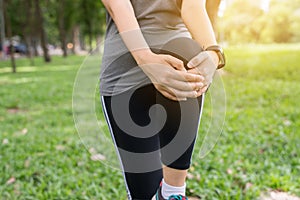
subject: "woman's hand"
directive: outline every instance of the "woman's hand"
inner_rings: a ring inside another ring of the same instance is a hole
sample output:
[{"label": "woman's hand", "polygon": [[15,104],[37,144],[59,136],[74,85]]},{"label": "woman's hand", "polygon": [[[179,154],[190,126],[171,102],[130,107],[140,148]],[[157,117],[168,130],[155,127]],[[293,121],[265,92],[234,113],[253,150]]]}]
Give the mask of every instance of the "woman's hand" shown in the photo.
[{"label": "woman's hand", "polygon": [[[193,39],[199,43],[203,48],[213,45],[217,44],[214,31],[208,16],[205,5],[206,1],[204,0],[182,0],[181,14],[183,21],[191,34]],[[218,65],[219,60],[216,53],[212,51],[204,51],[192,59],[188,65],[190,69],[188,71],[194,74],[202,74],[205,78],[205,85],[202,89],[198,91],[198,95],[200,95],[206,91],[209,85],[212,81],[212,78]]]},{"label": "woman's hand", "polygon": [[194,74],[202,75],[205,79],[203,83],[204,83],[203,87],[199,90],[197,92],[197,96],[201,95],[207,90],[213,79],[214,74],[217,68],[219,61],[218,55],[213,51],[203,51],[193,58],[191,59],[187,65],[189,69],[188,72]]},{"label": "woman's hand", "polygon": [[204,86],[203,84],[204,78],[200,75],[196,73],[188,73],[184,67],[184,65],[182,61],[170,55],[156,54],[149,50],[141,50],[132,53],[137,63],[152,82],[158,91],[166,97],[172,100],[178,101],[181,100],[185,100],[188,98],[193,98],[197,97],[197,91]]}]

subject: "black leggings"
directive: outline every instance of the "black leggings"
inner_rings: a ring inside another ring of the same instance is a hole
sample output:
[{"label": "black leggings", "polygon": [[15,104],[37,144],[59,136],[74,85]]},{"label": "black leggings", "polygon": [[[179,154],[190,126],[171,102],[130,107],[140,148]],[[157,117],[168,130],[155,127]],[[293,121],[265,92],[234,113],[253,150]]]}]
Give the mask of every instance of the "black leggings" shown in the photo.
[{"label": "black leggings", "polygon": [[102,96],[103,110],[119,157],[121,162],[121,166],[124,173],[128,196],[128,199],[141,200],[148,200],[153,197],[162,179],[162,164],[171,168],[183,170],[189,168],[191,163],[191,158],[198,129],[201,113],[203,96],[185,101],[173,101],[166,98],[158,92],[152,84],[150,84],[135,90],[131,90],[115,96]]}]

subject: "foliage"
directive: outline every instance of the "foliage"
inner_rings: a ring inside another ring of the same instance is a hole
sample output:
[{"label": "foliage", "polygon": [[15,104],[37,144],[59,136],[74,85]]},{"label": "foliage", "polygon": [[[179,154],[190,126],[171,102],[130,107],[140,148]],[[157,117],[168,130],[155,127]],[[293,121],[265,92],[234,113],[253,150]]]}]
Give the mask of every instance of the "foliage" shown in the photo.
[{"label": "foliage", "polygon": [[[6,3],[6,11],[8,15],[7,17],[8,17],[11,22],[14,34],[18,35],[22,34],[22,29],[25,24],[25,18],[22,16],[25,16],[24,9],[22,9],[22,6],[19,6],[17,5],[21,3],[17,0],[10,0],[9,3]],[[19,15],[14,14],[16,13],[19,13]],[[13,15],[10,13],[14,13]]]},{"label": "foliage", "polygon": [[236,0],[226,8],[224,15],[219,22],[219,30],[220,34],[223,34],[223,38],[228,42],[237,44],[238,43],[277,43],[296,42],[300,42],[299,27],[300,29],[300,4],[299,0],[288,0],[290,1],[272,0],[270,3],[269,9],[264,11],[258,4],[254,4],[252,0]]},{"label": "foliage", "polygon": [[[269,188],[291,192],[300,196],[300,180],[299,145],[300,109],[298,105],[300,96],[299,45],[271,45],[269,46],[250,46],[232,47],[227,49],[228,65],[225,69],[223,78],[227,93],[227,113],[226,122],[223,133],[217,146],[206,158],[201,160],[195,153],[188,183],[188,194],[194,196],[198,195],[207,200],[238,199],[250,200],[256,199],[259,194]],[[83,57],[70,56],[69,60],[54,56],[53,63],[44,64],[40,58],[35,58],[36,67],[29,66],[29,61],[22,59],[17,60],[19,67],[19,74],[10,74],[9,62],[0,62],[0,200],[17,199],[125,199],[126,195],[121,172],[112,169],[90,159],[90,155],[81,143],[76,133],[72,116],[72,88],[75,76]],[[210,102],[207,98],[201,124],[200,136],[209,124],[209,115]],[[195,152],[199,151],[199,139]]]},{"label": "foliage", "polygon": [[[105,16],[105,11],[103,5],[100,1],[76,0],[77,1],[67,0],[40,0],[40,6],[43,12],[44,23],[43,25],[47,34],[47,39],[49,44],[57,45],[62,42],[60,36],[62,29],[66,32],[66,40],[72,43],[72,28],[75,26],[80,26],[82,38],[89,37],[91,41],[104,32]],[[13,35],[19,35],[25,41],[26,33],[25,28],[31,29],[32,35],[36,36],[37,19],[32,15],[33,13],[28,12],[28,4],[33,5],[33,0],[7,0],[7,7],[8,19],[11,20]],[[28,19],[34,20],[32,23],[28,23]],[[60,19],[63,23],[60,27],[59,25]]]},{"label": "foliage", "polygon": [[92,34],[103,34],[104,28],[103,26],[105,22],[105,12],[104,7],[101,1],[96,1],[82,0],[80,4],[79,2],[78,5],[77,9],[80,17],[78,19],[81,23],[83,27],[84,32],[87,33],[90,31],[88,26],[91,25],[91,30]]}]

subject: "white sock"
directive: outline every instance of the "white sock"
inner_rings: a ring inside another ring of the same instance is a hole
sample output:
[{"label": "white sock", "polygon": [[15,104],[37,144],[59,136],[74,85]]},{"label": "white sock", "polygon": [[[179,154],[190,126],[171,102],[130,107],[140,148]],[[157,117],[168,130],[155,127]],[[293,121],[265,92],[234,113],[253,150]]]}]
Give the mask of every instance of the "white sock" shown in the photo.
[{"label": "white sock", "polygon": [[166,199],[167,199],[172,195],[181,195],[185,196],[186,184],[182,185],[184,186],[178,187],[172,186],[167,184],[164,180],[163,178],[162,183],[162,190],[161,188],[163,198]]}]

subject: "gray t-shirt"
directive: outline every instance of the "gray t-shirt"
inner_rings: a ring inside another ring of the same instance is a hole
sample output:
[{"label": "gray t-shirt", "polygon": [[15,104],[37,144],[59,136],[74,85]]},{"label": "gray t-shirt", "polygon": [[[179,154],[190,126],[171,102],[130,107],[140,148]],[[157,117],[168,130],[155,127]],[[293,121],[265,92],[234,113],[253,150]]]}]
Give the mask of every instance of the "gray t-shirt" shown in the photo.
[{"label": "gray t-shirt", "polygon": [[[137,65],[123,42],[120,36],[116,26],[111,17],[107,13],[107,17],[106,24],[107,22],[106,38],[104,44],[104,52],[102,62],[100,80],[100,93],[104,96],[110,96],[119,94],[129,89],[143,85],[150,82],[146,75],[143,72]],[[189,33],[181,18],[181,0],[130,0],[134,9],[136,17],[141,28],[143,34],[149,46],[154,49],[158,49],[164,45],[167,42],[175,38],[184,37],[192,38]]]}]

